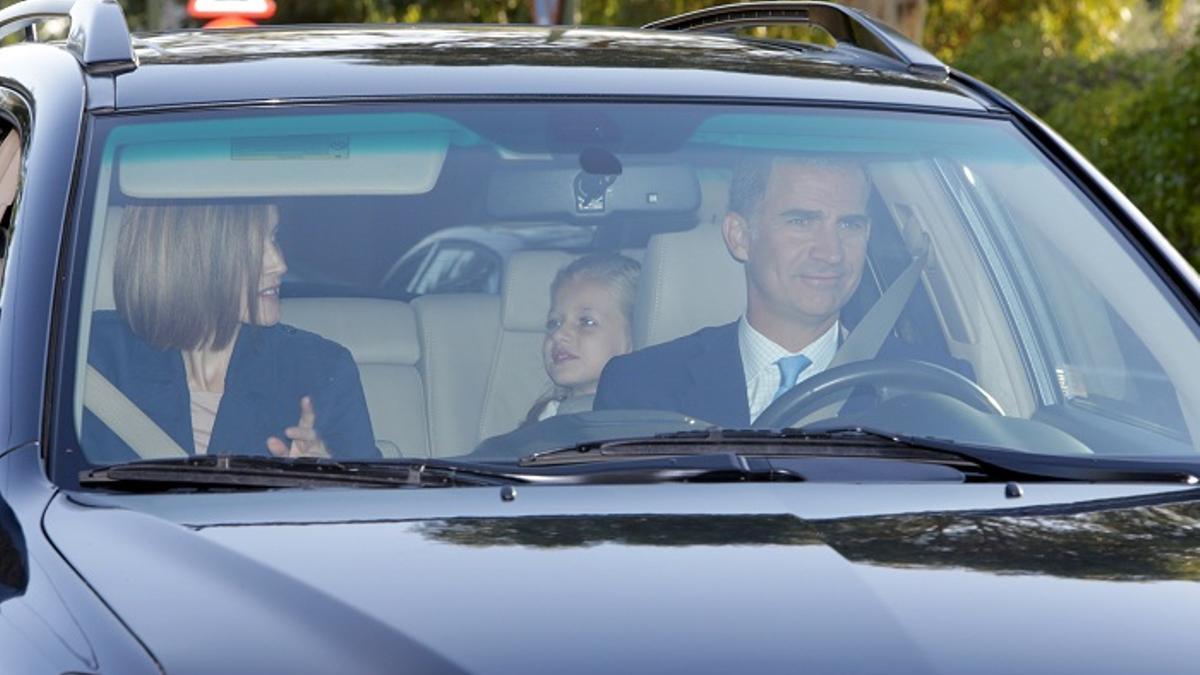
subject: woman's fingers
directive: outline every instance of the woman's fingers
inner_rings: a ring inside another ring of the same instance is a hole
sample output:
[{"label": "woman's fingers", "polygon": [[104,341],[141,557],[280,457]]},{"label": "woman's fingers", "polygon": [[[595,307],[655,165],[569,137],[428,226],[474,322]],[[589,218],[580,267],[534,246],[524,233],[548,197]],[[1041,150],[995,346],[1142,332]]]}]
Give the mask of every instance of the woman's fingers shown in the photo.
[{"label": "woman's fingers", "polygon": [[300,402],[300,418],[296,426],[289,427],[284,430],[285,437],[290,440],[290,444],[276,437],[270,437],[267,441],[267,446],[272,455],[282,457],[329,457],[330,454],[315,429],[315,411],[310,396],[303,396]]},{"label": "woman's fingers", "polygon": [[315,425],[315,413],[310,396],[303,396],[300,402],[301,414],[298,426],[312,429]]},{"label": "woman's fingers", "polygon": [[320,439],[315,430],[310,427],[296,426],[285,429],[285,436],[293,441],[314,442]]},{"label": "woman's fingers", "polygon": [[290,453],[290,448],[285,442],[278,438],[273,436],[267,439],[267,448],[272,455],[279,457],[287,457]]}]

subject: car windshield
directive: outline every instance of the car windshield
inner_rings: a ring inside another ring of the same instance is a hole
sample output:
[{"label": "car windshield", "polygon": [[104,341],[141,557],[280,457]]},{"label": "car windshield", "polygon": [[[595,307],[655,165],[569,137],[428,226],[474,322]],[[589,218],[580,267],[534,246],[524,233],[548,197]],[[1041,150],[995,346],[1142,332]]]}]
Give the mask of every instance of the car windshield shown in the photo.
[{"label": "car windshield", "polygon": [[1010,121],[997,116],[752,105],[470,101],[449,103],[282,106],[95,117],[78,215],[77,269],[62,382],[77,468],[192,455],[329,456],[342,459],[451,458],[501,460],[583,443],[700,429],[859,428],[1044,454],[1162,458],[1200,451],[1200,347],[1195,322],[1111,218]]}]

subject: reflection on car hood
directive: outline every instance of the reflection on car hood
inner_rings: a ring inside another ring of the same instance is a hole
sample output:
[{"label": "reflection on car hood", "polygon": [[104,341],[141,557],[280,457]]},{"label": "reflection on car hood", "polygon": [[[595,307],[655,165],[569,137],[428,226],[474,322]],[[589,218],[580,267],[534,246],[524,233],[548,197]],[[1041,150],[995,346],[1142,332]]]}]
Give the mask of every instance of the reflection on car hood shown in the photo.
[{"label": "reflection on car hood", "polygon": [[[966,672],[1192,672],[1200,650],[1193,635],[1200,610],[1200,504],[1184,501],[1153,506],[1138,498],[1072,504],[888,514],[886,508],[822,516],[794,486],[744,486],[523,487],[513,511],[504,508],[492,489],[401,491],[300,491],[289,493],[59,499],[46,514],[46,530],[67,558],[171,672],[393,672],[406,665],[420,672]],[[910,491],[937,490],[961,496],[998,486],[909,487]],[[1094,486],[1064,494],[1069,501],[1105,495]],[[859,497],[879,505],[881,492],[864,492]]]}]

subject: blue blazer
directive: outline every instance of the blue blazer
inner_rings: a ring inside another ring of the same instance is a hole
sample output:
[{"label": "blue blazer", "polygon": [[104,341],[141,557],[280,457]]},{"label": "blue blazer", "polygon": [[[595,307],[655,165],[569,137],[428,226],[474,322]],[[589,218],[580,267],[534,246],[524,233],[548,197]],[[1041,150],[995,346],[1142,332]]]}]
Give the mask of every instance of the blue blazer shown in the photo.
[{"label": "blue blazer", "polygon": [[[316,415],[316,428],[332,454],[339,458],[379,458],[357,368],[347,348],[319,336],[283,324],[268,327],[243,325],[237,336],[226,378],[225,389],[214,423],[208,454],[236,454],[269,455],[265,441],[272,435],[287,441],[283,430],[298,423],[301,397],[311,395]],[[194,453],[190,403],[183,360],[178,350],[158,350],[136,337],[115,311],[95,312],[87,360],[189,453]],[[95,465],[139,459],[133,450],[86,408],[80,441],[83,454]]]},{"label": "blue blazer", "polygon": [[737,321],[720,326],[705,328],[690,335],[611,359],[602,372],[593,406],[594,410],[613,409],[663,410],[687,414],[723,427],[748,428],[750,423],[744,368],[741,360]]},{"label": "blue blazer", "polygon": [[[603,371],[594,401],[594,410],[613,409],[663,410],[686,414],[725,428],[747,428],[751,424],[743,363],[741,359],[738,335],[738,321],[720,326],[705,328],[686,336],[611,359]],[[968,363],[936,353],[926,353],[891,336],[885,343],[879,354],[886,358],[922,360],[944,365],[973,380],[973,371]],[[851,407],[858,410],[864,404],[857,398]]]}]

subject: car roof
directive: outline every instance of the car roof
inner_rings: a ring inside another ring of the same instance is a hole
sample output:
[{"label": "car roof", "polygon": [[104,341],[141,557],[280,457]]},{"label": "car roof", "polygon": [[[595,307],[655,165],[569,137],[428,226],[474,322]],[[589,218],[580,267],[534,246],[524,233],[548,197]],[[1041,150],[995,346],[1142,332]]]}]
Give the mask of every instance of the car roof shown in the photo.
[{"label": "car roof", "polygon": [[138,67],[116,76],[116,109],[341,98],[602,96],[807,101],[893,107],[929,108],[978,113],[988,110],[986,103],[950,79],[908,72],[900,63],[854,47],[827,48],[803,43],[757,40],[724,35],[633,29],[491,25],[385,25],[281,27],[136,35],[133,42]]}]

